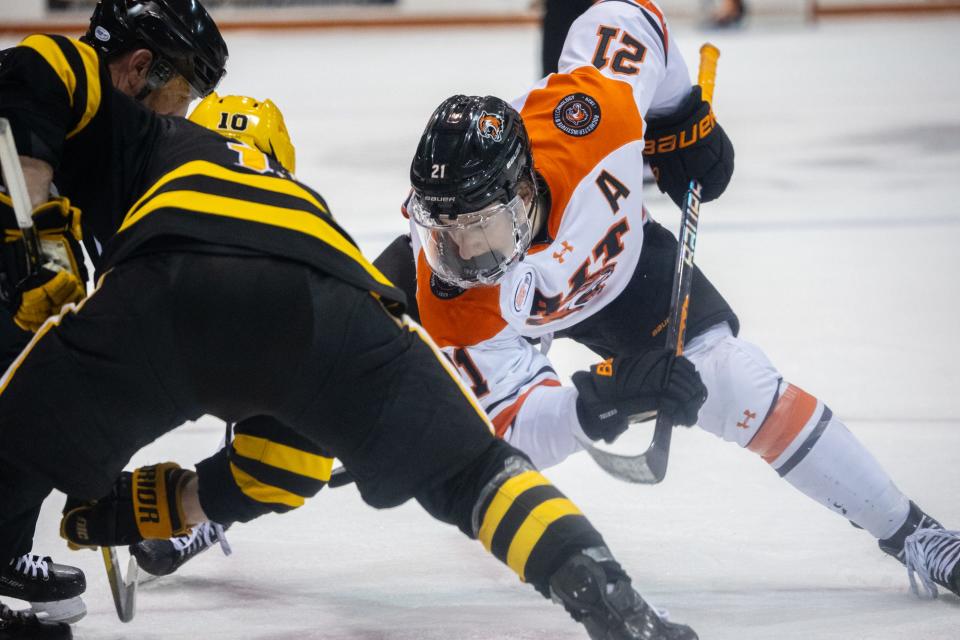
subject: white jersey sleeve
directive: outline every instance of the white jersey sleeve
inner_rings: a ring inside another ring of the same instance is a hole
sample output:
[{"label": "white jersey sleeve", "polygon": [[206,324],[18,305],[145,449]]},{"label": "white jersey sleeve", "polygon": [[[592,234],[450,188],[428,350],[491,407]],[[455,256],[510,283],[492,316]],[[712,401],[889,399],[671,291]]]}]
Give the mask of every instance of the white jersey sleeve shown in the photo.
[{"label": "white jersey sleeve", "polygon": [[540,386],[559,386],[559,378],[548,359],[533,345],[506,326],[499,334],[478,344],[467,346],[444,346],[443,351],[456,366],[466,384],[470,387],[493,422],[497,435],[501,436],[509,429],[531,390]]},{"label": "white jersey sleeve", "polygon": [[573,325],[598,312],[626,288],[639,260],[646,217],[642,196],[643,155],[645,120],[651,109],[670,111],[690,93],[690,81],[685,62],[672,41],[664,17],[652,0],[624,0],[596,3],[572,24],[559,62],[560,73],[549,75],[512,104],[521,114],[528,131],[536,170],[549,188],[550,206],[541,244],[535,244],[526,255],[500,282],[500,305],[503,318],[522,335],[540,338]]},{"label": "white jersey sleeve", "polygon": [[525,453],[539,469],[553,466],[581,448],[578,439],[585,437],[579,424],[576,411],[577,390],[572,387],[562,386],[549,360],[531,343],[507,326],[500,334],[479,344],[468,347],[444,347],[443,351],[456,366],[465,384],[471,388],[493,424],[496,434]]},{"label": "white jersey sleeve", "polygon": [[636,103],[644,117],[650,112],[668,112],[688,94],[691,84],[686,64],[670,34],[666,19],[657,4],[649,0],[626,0],[619,2],[604,2],[596,4],[580,16],[570,27],[559,61],[559,71],[564,74],[586,65],[592,66],[611,79],[628,83],[633,90]]}]

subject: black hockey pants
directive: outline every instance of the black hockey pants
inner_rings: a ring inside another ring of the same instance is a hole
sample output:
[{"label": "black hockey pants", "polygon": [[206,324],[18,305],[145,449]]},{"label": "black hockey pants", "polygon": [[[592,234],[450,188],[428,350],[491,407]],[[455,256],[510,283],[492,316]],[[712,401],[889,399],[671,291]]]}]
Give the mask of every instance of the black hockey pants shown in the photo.
[{"label": "black hockey pants", "polygon": [[[207,413],[232,422],[269,415],[337,458],[350,470],[365,501],[375,507],[390,507],[416,496],[434,516],[476,536],[471,516],[481,492],[502,469],[506,458],[523,455],[494,438],[485,415],[420,328],[399,322],[372,295],[299,264],[268,257],[230,257],[178,252],[142,256],[117,266],[78,310],[44,326],[0,382],[0,466],[20,471],[0,476],[0,557],[11,556],[25,529],[24,520],[54,487],[77,498],[94,499],[106,494],[133,453],[167,431]],[[515,536],[524,539],[519,574],[540,584],[571,551],[600,543],[600,536],[572,504],[556,512],[555,522],[521,518],[487,523],[490,535],[497,534],[505,558]],[[561,499],[544,491],[504,493],[498,503],[526,513],[548,499]]]}]

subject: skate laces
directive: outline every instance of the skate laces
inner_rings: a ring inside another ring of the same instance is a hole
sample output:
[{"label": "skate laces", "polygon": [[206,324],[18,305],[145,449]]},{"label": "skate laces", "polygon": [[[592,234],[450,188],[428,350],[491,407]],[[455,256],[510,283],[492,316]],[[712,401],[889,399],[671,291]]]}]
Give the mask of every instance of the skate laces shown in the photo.
[{"label": "skate laces", "polygon": [[182,556],[193,555],[219,541],[223,553],[228,556],[233,552],[226,539],[224,530],[222,526],[208,521],[194,526],[189,534],[172,538],[171,542],[178,553]]},{"label": "skate laces", "polygon": [[44,579],[49,578],[49,568],[50,558],[27,553],[10,561],[10,565],[14,567],[14,571],[16,571],[34,578],[38,577],[39,571]]},{"label": "skate laces", "polygon": [[936,583],[949,584],[950,576],[960,560],[960,531],[947,530],[939,528],[919,528],[906,538],[904,544],[904,560],[907,568],[912,592],[919,597],[925,597],[920,594],[914,574],[918,577],[926,596],[932,599],[937,597],[938,591]]}]

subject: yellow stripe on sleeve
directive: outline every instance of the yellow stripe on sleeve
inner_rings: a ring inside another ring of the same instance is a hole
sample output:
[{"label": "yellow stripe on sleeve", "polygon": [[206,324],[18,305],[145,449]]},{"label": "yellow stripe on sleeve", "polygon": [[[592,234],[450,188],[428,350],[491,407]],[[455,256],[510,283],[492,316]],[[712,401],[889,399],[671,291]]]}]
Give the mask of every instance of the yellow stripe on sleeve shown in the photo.
[{"label": "yellow stripe on sleeve", "polygon": [[231,462],[230,467],[234,480],[243,493],[257,502],[281,504],[294,508],[298,508],[304,504],[304,498],[280,488],[263,483],[246,473]]},{"label": "yellow stripe on sleeve", "polygon": [[69,99],[69,105],[73,107],[77,81],[74,71],[56,41],[46,35],[31,35],[22,41],[20,46],[32,49],[38,53],[57,74],[65,86]]},{"label": "yellow stripe on sleeve", "polygon": [[260,437],[243,434],[238,434],[232,442],[233,449],[241,456],[305,477],[325,482],[330,480],[333,462],[332,458],[322,456],[310,453]]},{"label": "yellow stripe on sleeve", "polygon": [[506,559],[507,565],[519,575],[520,579],[525,581],[525,567],[531,553],[548,528],[557,520],[568,515],[582,515],[581,511],[567,498],[555,498],[544,502],[533,509],[518,530],[510,544]]},{"label": "yellow stripe on sleeve", "polygon": [[[68,96],[70,108],[74,106],[78,82],[76,74],[59,45],[54,39],[44,35],[31,35],[22,41],[20,46],[32,49],[41,56],[59,77],[63,83]],[[87,94],[84,112],[76,126],[67,135],[67,139],[72,138],[86,127],[98,111],[101,101],[101,95],[98,56],[93,48],[79,41],[69,40],[76,49],[82,62],[86,79]]]},{"label": "yellow stripe on sleeve", "polygon": [[77,126],[66,136],[68,140],[84,129],[98,112],[102,98],[101,93],[99,70],[99,59],[94,49],[88,45],[79,41],[71,40],[70,42],[76,47],[82,60],[86,75],[87,93],[85,110]]},{"label": "yellow stripe on sleeve", "polygon": [[491,550],[492,540],[501,521],[518,496],[529,489],[539,486],[550,485],[549,481],[539,473],[531,470],[510,478],[501,486],[484,514],[482,523],[477,537],[487,551]]}]

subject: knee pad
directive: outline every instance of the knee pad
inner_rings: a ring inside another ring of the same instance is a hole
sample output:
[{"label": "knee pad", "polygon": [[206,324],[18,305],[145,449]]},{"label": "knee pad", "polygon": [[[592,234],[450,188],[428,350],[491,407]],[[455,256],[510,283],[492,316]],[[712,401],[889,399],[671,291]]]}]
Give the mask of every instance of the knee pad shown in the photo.
[{"label": "knee pad", "polygon": [[761,425],[771,412],[779,395],[782,377],[760,348],[735,337],[724,324],[721,329],[713,329],[693,340],[684,354],[695,364],[709,393],[708,398],[700,411],[698,425],[717,436],[745,447],[754,439]]}]

